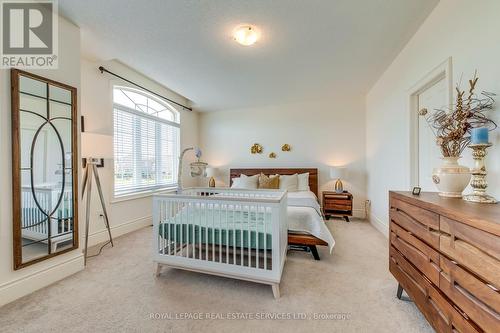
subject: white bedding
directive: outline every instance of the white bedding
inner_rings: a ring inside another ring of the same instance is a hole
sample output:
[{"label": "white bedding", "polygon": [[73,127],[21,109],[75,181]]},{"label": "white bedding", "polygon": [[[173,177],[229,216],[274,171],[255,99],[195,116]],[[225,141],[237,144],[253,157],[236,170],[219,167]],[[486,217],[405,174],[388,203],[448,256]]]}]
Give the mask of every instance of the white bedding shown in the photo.
[{"label": "white bedding", "polygon": [[288,227],[290,231],[305,232],[327,242],[331,253],[335,244],[335,240],[323,220],[319,203],[315,194],[310,191],[299,191],[297,192],[288,192]]}]

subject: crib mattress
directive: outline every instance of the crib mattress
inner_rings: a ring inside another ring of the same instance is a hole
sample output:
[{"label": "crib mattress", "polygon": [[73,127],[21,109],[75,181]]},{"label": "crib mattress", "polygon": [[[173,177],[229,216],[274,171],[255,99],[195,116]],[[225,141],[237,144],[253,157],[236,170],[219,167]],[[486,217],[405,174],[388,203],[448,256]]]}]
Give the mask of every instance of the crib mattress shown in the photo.
[{"label": "crib mattress", "polygon": [[[232,210],[228,211],[215,209],[204,209],[202,206],[189,209],[183,209],[172,218],[164,220],[159,226],[159,232],[160,236],[167,240],[179,243],[219,245],[233,247],[233,246],[240,247],[263,250],[272,250],[271,217],[271,212],[257,212],[241,210]],[[266,230],[264,221],[268,221]]]}]

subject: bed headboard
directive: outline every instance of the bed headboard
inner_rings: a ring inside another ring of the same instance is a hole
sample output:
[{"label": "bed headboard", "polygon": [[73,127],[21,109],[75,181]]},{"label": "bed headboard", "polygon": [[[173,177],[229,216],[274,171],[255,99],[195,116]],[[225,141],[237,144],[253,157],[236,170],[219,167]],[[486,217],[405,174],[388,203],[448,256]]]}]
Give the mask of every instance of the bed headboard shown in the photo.
[{"label": "bed headboard", "polygon": [[242,174],[250,176],[262,173],[266,175],[272,175],[276,174],[285,175],[290,175],[304,173],[309,173],[309,184],[310,190],[318,196],[318,168],[249,168],[247,169],[230,169],[230,185],[232,185],[232,179],[238,177]]}]

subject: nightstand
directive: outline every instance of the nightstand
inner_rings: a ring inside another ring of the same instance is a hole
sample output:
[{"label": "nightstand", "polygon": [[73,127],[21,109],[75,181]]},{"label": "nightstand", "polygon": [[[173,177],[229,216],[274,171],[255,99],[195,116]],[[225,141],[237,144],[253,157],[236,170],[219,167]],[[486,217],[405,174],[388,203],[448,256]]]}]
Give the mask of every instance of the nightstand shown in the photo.
[{"label": "nightstand", "polygon": [[352,216],[352,206],[353,198],[352,194],[346,191],[342,193],[338,193],[333,191],[324,191],[322,194],[322,198],[323,212],[327,220],[331,216],[340,216],[344,218],[349,223],[349,217]]}]

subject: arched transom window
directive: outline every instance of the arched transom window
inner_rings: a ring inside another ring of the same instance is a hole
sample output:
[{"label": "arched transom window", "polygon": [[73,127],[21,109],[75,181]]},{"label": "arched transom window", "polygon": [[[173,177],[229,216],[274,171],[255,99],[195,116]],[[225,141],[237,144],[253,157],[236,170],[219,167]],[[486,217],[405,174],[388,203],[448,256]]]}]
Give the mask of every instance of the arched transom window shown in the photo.
[{"label": "arched transom window", "polygon": [[114,196],[119,196],[177,186],[177,164],[180,146],[180,125],[179,112],[166,102],[143,91],[127,87],[115,86],[113,90],[114,120]]}]

